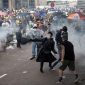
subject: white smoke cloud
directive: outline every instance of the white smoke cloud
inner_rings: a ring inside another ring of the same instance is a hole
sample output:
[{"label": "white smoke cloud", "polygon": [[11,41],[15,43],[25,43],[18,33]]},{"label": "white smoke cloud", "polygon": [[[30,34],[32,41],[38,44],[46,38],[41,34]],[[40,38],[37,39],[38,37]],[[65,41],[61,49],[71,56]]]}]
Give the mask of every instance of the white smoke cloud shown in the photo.
[{"label": "white smoke cloud", "polygon": [[[75,28],[78,22],[74,22],[69,24],[67,20],[64,20],[64,22],[62,22],[62,18],[59,22],[61,23],[57,23],[54,25],[52,25],[52,29],[58,30],[62,28],[63,26],[67,26],[68,30],[68,40],[72,42],[74,46],[75,54],[78,55],[76,54],[81,54],[85,55],[85,35],[84,31],[85,31],[84,29],[82,29],[79,31],[75,30]],[[81,26],[81,28],[85,26],[84,22]],[[80,21],[83,22],[85,21]],[[56,32],[56,31],[55,30],[55,32]]]}]

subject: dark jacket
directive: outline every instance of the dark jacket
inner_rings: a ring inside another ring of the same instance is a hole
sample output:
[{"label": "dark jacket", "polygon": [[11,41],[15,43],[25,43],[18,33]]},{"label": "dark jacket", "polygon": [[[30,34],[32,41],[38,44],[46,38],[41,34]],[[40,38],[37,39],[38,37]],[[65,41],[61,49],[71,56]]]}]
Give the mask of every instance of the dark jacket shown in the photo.
[{"label": "dark jacket", "polygon": [[46,38],[45,38],[42,43],[42,46],[39,52],[38,56],[36,60],[38,62],[52,62],[56,60],[56,58],[52,55],[51,51],[54,51],[52,52],[57,53],[54,49],[54,43],[53,38],[48,39]]},{"label": "dark jacket", "polygon": [[57,44],[60,44],[62,42],[61,31],[62,30],[59,30],[56,35],[56,40]]}]

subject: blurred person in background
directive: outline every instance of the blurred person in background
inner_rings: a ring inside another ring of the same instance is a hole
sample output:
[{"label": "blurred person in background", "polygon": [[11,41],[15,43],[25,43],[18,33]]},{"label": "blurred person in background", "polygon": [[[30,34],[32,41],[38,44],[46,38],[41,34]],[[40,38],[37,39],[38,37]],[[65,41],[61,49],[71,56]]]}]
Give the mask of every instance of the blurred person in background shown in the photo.
[{"label": "blurred person in background", "polygon": [[[38,42],[32,42],[32,58],[29,59],[32,60],[37,57],[39,51],[40,45],[40,43]],[[38,25],[36,24],[35,23],[34,30],[35,28],[34,35],[34,39],[38,39],[42,38],[44,33],[39,27],[40,25],[39,26],[40,21],[39,24],[37,21]],[[37,52],[36,50],[37,48]]]},{"label": "blurred person in background", "polygon": [[2,26],[3,21],[0,16],[0,26]]},{"label": "blurred person in background", "polygon": [[61,33],[62,40],[65,40],[63,41],[68,40],[68,30],[66,26],[64,26],[62,30],[62,35]]},{"label": "blurred person in background", "polygon": [[10,26],[9,22],[8,22],[4,19],[3,23],[2,24],[3,27],[9,27]]},{"label": "blurred person in background", "polygon": [[17,43],[17,48],[21,48],[21,42],[22,36],[21,29],[19,29],[17,33],[16,31],[16,35]]}]

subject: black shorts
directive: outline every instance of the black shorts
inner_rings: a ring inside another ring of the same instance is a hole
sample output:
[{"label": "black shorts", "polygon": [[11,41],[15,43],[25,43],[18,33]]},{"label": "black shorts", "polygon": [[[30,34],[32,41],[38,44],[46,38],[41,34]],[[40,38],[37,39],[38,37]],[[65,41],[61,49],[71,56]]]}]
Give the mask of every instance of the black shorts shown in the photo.
[{"label": "black shorts", "polygon": [[68,66],[70,71],[75,71],[75,61],[66,60],[65,59],[59,69],[64,71]]}]

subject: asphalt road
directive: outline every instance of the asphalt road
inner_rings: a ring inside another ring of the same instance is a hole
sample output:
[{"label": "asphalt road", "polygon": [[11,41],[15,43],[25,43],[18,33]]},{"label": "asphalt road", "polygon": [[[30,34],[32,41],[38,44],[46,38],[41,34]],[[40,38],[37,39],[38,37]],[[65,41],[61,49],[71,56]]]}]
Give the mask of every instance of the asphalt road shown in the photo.
[{"label": "asphalt road", "polygon": [[[42,73],[40,73],[39,69],[40,65],[41,64],[37,63],[35,59],[34,60],[30,60],[31,55],[32,57],[31,50],[31,43],[25,45],[24,46],[23,44],[22,49],[14,48],[16,49],[10,49],[5,52],[0,52],[0,85],[59,85],[61,84],[56,84],[56,82],[58,79],[58,70],[59,64],[57,67],[56,65],[56,70],[54,71],[50,71],[48,65],[48,63],[45,63],[44,66],[44,71],[43,75]],[[77,53],[76,65],[77,69],[76,70],[78,71],[80,79],[80,83],[76,84],[79,85],[85,85],[85,63],[84,65],[85,56],[83,54],[79,54]],[[75,85],[73,81],[74,81],[74,74],[73,76],[70,72],[69,74],[68,68],[65,72],[65,74],[66,78],[63,80],[63,84],[61,85]]]}]

